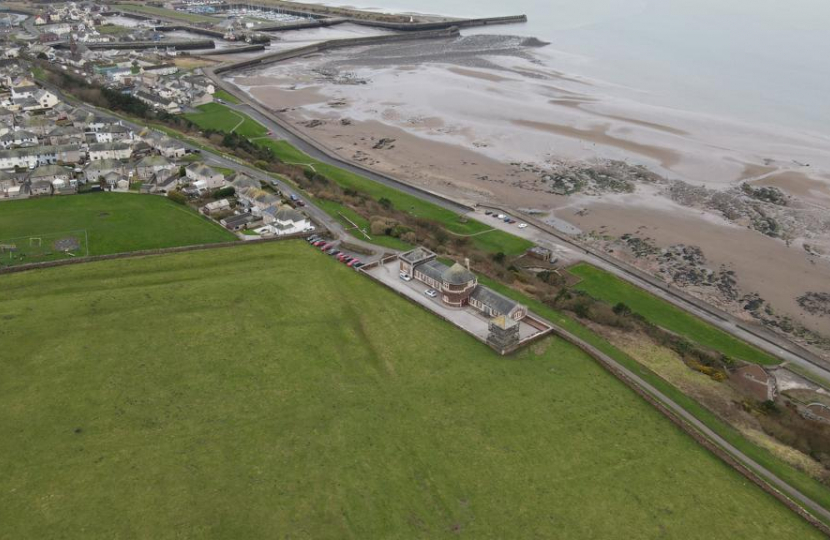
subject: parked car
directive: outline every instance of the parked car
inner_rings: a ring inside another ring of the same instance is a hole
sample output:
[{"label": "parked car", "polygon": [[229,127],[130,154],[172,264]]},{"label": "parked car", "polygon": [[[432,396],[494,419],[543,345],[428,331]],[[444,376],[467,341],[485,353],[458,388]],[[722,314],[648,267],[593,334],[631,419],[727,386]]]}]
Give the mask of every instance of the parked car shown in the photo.
[{"label": "parked car", "polygon": [[412,277],[408,274],[404,272],[401,272],[399,275],[400,279],[406,282],[408,282],[412,280]]},{"label": "parked car", "polygon": [[359,261],[353,265],[353,267],[354,269],[358,269],[365,265],[365,263]]},{"label": "parked car", "polygon": [[423,293],[427,296],[431,298],[433,298],[437,297],[437,293],[436,291],[432,289],[428,289]]},{"label": "parked car", "polygon": [[327,255],[334,256],[340,253],[340,250],[336,249],[337,248],[333,248],[327,251]]},{"label": "parked car", "polygon": [[328,241],[322,239],[315,241],[312,245],[315,247],[319,247],[323,245]]},{"label": "parked car", "polygon": [[503,220],[505,223],[509,223],[510,222],[510,218],[506,217],[504,217]]},{"label": "parked car", "polygon": [[529,226],[525,223],[519,223],[518,226],[518,228],[523,229],[528,227]]},{"label": "parked car", "polygon": [[352,267],[356,264],[360,262],[359,259],[354,259],[348,263],[347,266]]},{"label": "parked car", "polygon": [[347,255],[347,254],[341,252],[336,258],[337,258],[337,260],[341,261],[348,256]]},{"label": "parked car", "polygon": [[334,246],[334,243],[332,242],[324,244],[321,246],[320,247],[321,251],[326,251],[330,249]]},{"label": "parked car", "polygon": [[508,223],[512,224],[516,223],[516,220],[511,218],[512,219],[508,219]]},{"label": "parked car", "polygon": [[493,214],[493,212],[489,210],[487,210],[486,212],[485,210],[485,215],[489,215],[488,216]]},{"label": "parked car", "polygon": [[496,217],[499,219],[504,219],[506,216],[503,214],[498,214]]}]

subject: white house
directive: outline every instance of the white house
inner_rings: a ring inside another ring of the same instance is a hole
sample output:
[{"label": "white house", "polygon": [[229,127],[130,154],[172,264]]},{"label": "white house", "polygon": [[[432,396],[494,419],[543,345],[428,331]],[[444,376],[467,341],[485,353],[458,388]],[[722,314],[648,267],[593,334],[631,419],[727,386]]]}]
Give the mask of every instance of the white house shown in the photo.
[{"label": "white house", "polygon": [[224,175],[220,172],[202,163],[192,163],[185,168],[186,176],[199,190],[208,189],[216,189],[222,187],[224,180]]},{"label": "white house", "polygon": [[34,168],[41,165],[46,165],[55,164],[59,161],[69,163],[76,163],[80,160],[82,153],[79,147],[74,145],[63,145],[59,146],[37,146],[13,149],[9,150],[0,150],[0,169],[11,169],[16,167],[29,168]]},{"label": "white house", "polygon": [[90,161],[95,161],[103,159],[129,159],[132,154],[132,148],[130,144],[119,142],[114,143],[100,143],[90,144],[89,147],[88,154]]},{"label": "white house", "polygon": [[56,95],[52,93],[47,90],[40,89],[33,95],[33,99],[36,100],[41,109],[50,109],[59,103],[59,100]]},{"label": "white house", "polygon": [[304,232],[312,229],[312,225],[309,219],[299,212],[288,206],[271,206],[261,211],[264,223],[273,229],[273,233],[278,236],[286,235]]},{"label": "white house", "polygon": [[[162,155],[150,155],[140,160],[136,165],[136,175],[143,180],[149,180],[155,175],[164,171],[168,171],[172,172],[175,168],[175,165]],[[161,176],[168,176],[161,173]]]},{"label": "white house", "polygon": [[0,137],[0,147],[5,148],[9,148],[19,146],[36,145],[38,142],[38,137],[33,133],[23,130],[17,130],[15,131],[11,131],[1,136]]}]

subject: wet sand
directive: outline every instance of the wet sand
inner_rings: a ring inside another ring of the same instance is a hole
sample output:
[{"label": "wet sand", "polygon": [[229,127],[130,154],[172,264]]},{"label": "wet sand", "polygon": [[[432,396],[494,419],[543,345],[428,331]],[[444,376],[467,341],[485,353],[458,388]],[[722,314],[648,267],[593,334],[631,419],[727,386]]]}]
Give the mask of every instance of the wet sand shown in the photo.
[{"label": "wet sand", "polygon": [[576,206],[569,212],[556,214],[574,223],[585,231],[602,231],[616,237],[626,233],[635,233],[642,238],[650,238],[660,247],[680,243],[702,247],[710,267],[717,269],[721,264],[735,271],[743,293],[757,292],[777,310],[788,314],[809,328],[826,333],[830,324],[827,318],[812,316],[801,310],[795,299],[809,291],[827,291],[830,280],[830,264],[812,264],[815,258],[808,255],[801,247],[794,245],[788,248],[784,243],[769,238],[750,230],[701,218],[695,211],[676,206],[661,210],[649,205],[596,203],[580,207],[589,210],[576,215]]},{"label": "wet sand", "polygon": [[[546,210],[588,232],[605,224],[610,235],[630,233],[643,225],[660,246],[678,243],[700,246],[714,268],[723,264],[735,270],[743,293],[757,292],[777,309],[815,330],[828,332],[829,322],[803,313],[794,299],[808,291],[830,291],[830,261],[808,256],[797,241],[788,249],[783,242],[731,224],[716,215],[680,207],[651,190],[639,188],[632,195],[560,196],[541,189],[538,176],[519,165],[529,163],[544,167],[549,161],[615,159],[646,166],[663,176],[722,190],[746,180],[756,185],[776,185],[791,195],[815,202],[830,198],[830,145],[826,139],[813,133],[791,132],[631,102],[615,96],[613,88],[550,68],[537,48],[532,50],[535,60],[498,49],[496,54],[468,54],[454,50],[436,55],[434,44],[421,50],[415,45],[350,49],[269,66],[255,72],[238,74],[234,81],[262,102],[345,158],[454,197],[467,203],[495,201],[517,208]],[[393,148],[373,149],[381,138],[394,139]],[[325,123],[310,129],[302,125],[311,119]],[[575,215],[576,209],[589,208],[586,216]]]}]

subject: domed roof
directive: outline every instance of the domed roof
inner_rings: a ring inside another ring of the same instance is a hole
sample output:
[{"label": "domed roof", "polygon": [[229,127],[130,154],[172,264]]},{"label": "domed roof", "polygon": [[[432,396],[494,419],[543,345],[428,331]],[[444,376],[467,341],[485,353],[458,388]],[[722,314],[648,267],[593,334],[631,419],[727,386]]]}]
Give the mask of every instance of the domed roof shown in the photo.
[{"label": "domed roof", "polygon": [[476,279],[474,274],[462,265],[456,262],[454,265],[442,273],[442,281],[452,285],[462,285],[473,281]]}]

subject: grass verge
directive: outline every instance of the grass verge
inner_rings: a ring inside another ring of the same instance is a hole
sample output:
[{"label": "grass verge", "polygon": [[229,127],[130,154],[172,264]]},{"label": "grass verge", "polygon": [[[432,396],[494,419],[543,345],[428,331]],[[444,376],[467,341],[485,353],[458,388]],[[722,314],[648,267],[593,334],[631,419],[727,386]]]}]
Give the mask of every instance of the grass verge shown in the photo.
[{"label": "grass verge", "polygon": [[677,334],[684,336],[700,345],[720,352],[734,358],[765,365],[780,365],[780,360],[684,311],[640,288],[633,285],[597,267],[585,263],[581,263],[569,268],[569,272],[582,280],[573,287],[612,305],[622,302],[651,322]]}]

